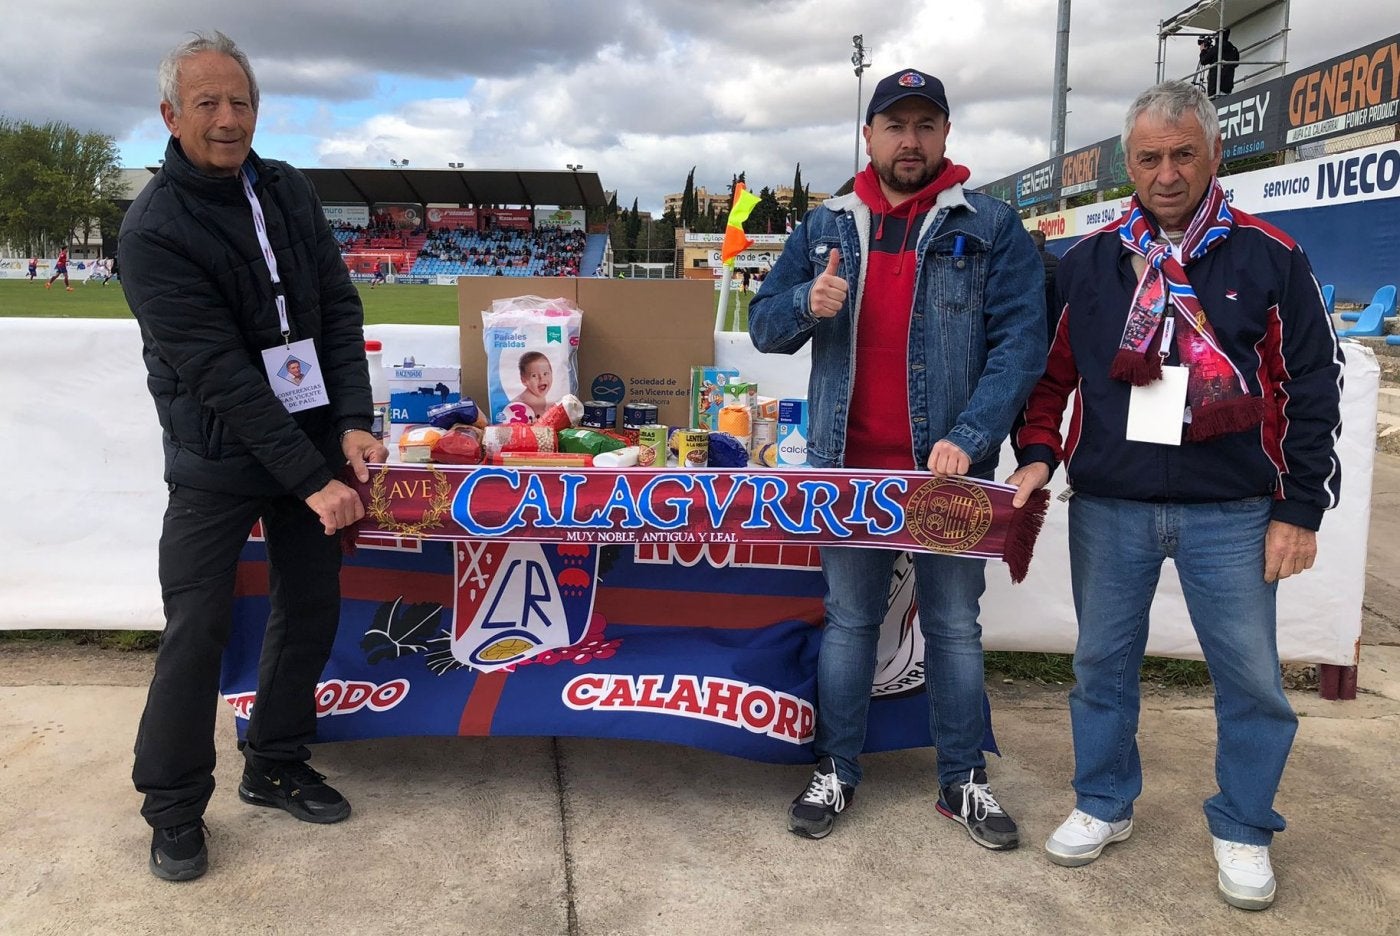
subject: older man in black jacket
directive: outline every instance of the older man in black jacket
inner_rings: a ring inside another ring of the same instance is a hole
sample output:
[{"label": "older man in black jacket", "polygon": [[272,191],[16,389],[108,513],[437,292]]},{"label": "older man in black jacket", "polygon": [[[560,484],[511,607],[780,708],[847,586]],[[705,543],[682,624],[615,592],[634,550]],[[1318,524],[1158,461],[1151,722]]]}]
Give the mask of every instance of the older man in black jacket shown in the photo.
[{"label": "older man in black jacket", "polygon": [[[208,866],[202,816],[213,790],[214,730],[221,659],[231,628],[236,561],[254,523],[261,518],[269,568],[271,612],[263,644],[257,696],[247,729],[240,797],[248,803],[281,808],[310,823],[336,822],[349,816],[349,803],[306,763],[316,727],[315,686],[331,650],[339,618],[339,531],[364,515],[358,495],[334,476],[348,463],[363,482],[368,462],[383,462],[387,450],[370,432],[372,403],[363,344],[363,310],[313,189],[303,175],[284,163],[261,160],[251,149],[259,91],[248,59],[229,38],[196,36],[171,52],[160,67],[161,113],[171,135],[162,169],[129,209],[120,234],[126,297],[141,327],[148,381],[163,432],[169,500],[160,543],[158,568],[167,622],[135,748],[134,783],[145,796],[142,813],[154,830],[149,867],[160,879],[189,881]],[[292,360],[301,365],[302,381],[287,380]]]}]

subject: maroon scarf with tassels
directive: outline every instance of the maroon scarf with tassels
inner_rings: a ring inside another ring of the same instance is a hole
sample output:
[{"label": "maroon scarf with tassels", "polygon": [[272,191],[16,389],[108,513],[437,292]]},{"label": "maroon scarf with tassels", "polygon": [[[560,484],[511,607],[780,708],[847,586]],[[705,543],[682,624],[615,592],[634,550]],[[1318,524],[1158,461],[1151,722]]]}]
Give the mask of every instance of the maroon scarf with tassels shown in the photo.
[{"label": "maroon scarf with tassels", "polygon": [[[1187,441],[1198,442],[1255,427],[1261,423],[1266,409],[1263,399],[1250,395],[1243,377],[1220,346],[1204,310],[1170,244],[1163,243],[1156,226],[1134,194],[1129,215],[1119,234],[1125,248],[1146,260],[1109,376],[1141,387],[1162,377],[1163,342],[1174,331],[1180,360],[1189,370],[1187,393]],[[1187,267],[1227,239],[1233,229],[1234,219],[1218,180],[1214,180],[1185,232],[1180,250]],[[1163,329],[1169,301],[1177,327]]]}]

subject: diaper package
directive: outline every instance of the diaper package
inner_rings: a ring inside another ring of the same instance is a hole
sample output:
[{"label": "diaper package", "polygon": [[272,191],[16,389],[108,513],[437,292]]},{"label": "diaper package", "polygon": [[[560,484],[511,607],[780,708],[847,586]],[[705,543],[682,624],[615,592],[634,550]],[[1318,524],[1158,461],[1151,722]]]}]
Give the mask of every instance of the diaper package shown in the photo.
[{"label": "diaper package", "polygon": [[482,312],[484,341],[487,361],[488,405],[489,421],[494,424],[531,423],[543,416],[548,408],[568,394],[578,395],[578,372],[577,355],[583,314],[575,304],[564,298],[546,299],[536,296],[521,296],[493,301],[491,310]]}]

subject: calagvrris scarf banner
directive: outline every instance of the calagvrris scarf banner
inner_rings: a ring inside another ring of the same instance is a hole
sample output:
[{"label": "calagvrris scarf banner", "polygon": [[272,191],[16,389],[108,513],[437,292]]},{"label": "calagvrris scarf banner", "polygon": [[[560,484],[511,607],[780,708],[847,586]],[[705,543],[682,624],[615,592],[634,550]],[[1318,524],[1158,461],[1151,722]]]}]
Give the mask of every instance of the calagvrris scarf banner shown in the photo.
[{"label": "calagvrris scarf banner", "polygon": [[927,474],[851,470],[773,471],[609,469],[522,469],[499,467],[392,466],[372,468],[371,483],[358,485],[368,509],[357,535],[602,544],[633,543],[794,543],[875,547],[954,554],[1006,561],[1015,582],[1024,578],[1049,498],[1039,491],[1023,509],[1012,508],[1012,486],[966,478],[935,479]]},{"label": "calagvrris scarf banner", "polygon": [[[333,653],[318,688],[318,741],[410,735],[552,735],[668,741],[775,763],[810,763],[824,588],[817,547],[830,542],[1006,557],[1013,539],[1028,559],[1040,513],[1014,519],[1007,487],[959,479],[929,488],[929,476],[863,472],[666,472],[397,468],[378,469],[363,491],[370,514],[342,573],[342,620]],[[911,562],[897,561],[879,646],[866,749],[876,751],[931,745]],[[244,731],[252,708],[269,591],[265,547],[254,537],[239,566],[234,628],[221,685]],[[996,750],[990,728],[983,747]]]}]

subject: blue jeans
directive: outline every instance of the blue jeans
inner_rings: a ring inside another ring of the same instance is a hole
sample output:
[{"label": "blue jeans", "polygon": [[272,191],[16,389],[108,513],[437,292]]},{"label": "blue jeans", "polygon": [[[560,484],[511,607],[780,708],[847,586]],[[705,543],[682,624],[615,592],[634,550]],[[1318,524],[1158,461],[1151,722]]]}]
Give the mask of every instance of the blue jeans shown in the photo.
[{"label": "blue jeans", "polygon": [[1208,504],[1160,504],[1078,495],[1070,501],[1069,530],[1072,588],[1080,628],[1074,661],[1077,683],[1069,696],[1075,756],[1076,807],[1104,822],[1129,818],[1143,782],[1136,739],[1139,714],[1139,671],[1147,639],[1149,612],[1164,558],[1174,559],[1192,623],[1213,680],[1217,729],[1215,771],[1219,792],[1204,803],[1211,834],[1232,841],[1265,846],[1286,824],[1272,806],[1298,723],[1282,689],[1276,638],[1276,587],[1263,578],[1264,546],[1271,506],[1267,497]]},{"label": "blue jeans", "polygon": [[[919,623],[924,641],[924,678],[930,701],[930,731],[936,745],[940,786],[967,779],[969,771],[986,767],[981,746],[985,733],[983,652],[978,618],[980,597],[985,587],[985,560],[913,552]],[[828,591],[825,601],[825,621],[819,655],[817,683],[818,705],[814,747],[818,756],[832,756],[840,780],[855,786],[862,776],[857,759],[863,748],[877,656],[879,630],[888,610],[891,582],[897,550],[844,547],[821,547],[822,568]]]}]

